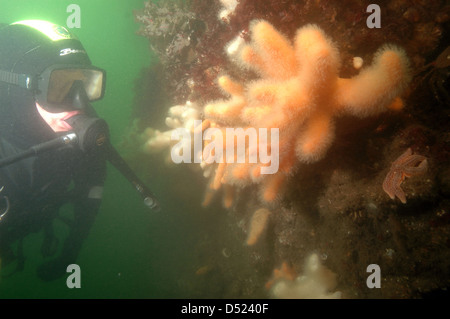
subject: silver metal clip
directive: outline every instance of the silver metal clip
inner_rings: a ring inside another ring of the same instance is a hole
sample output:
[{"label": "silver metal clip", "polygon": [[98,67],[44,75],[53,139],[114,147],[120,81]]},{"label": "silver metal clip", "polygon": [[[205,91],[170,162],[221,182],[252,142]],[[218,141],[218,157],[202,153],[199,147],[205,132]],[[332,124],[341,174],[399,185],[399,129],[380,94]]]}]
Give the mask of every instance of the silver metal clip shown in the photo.
[{"label": "silver metal clip", "polygon": [[[3,199],[4,199],[6,204],[6,208],[0,215],[0,223],[9,211],[10,207],[10,203],[8,198],[7,196],[3,196],[2,200]],[[0,194],[3,191],[4,187],[3,185],[0,189]]]}]

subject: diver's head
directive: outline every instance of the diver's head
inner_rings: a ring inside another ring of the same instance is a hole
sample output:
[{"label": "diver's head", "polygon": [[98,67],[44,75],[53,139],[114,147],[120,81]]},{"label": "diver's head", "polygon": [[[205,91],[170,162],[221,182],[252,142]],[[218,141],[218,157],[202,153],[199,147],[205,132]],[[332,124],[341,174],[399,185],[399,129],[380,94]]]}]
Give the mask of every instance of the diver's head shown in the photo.
[{"label": "diver's head", "polygon": [[[0,28],[0,81],[8,85],[8,95],[31,94],[38,105],[48,112],[53,113],[76,111],[86,109],[90,101],[98,100],[103,97],[105,86],[105,72],[93,66],[81,42],[65,28],[46,21],[36,20],[25,20]],[[14,101],[14,96],[9,96],[10,100]],[[22,90],[17,90],[18,86]]]},{"label": "diver's head", "polygon": [[[9,135],[8,139],[20,140],[24,148],[54,138],[55,133],[73,130],[81,134],[88,131],[85,127],[87,123],[96,124],[102,121],[86,121],[90,117],[95,118],[95,113],[89,102],[103,98],[105,87],[105,72],[93,66],[81,42],[65,28],[46,21],[36,20],[26,20],[7,25],[0,26],[0,128],[2,136]],[[97,128],[103,135],[107,135],[105,123],[101,123]]]}]

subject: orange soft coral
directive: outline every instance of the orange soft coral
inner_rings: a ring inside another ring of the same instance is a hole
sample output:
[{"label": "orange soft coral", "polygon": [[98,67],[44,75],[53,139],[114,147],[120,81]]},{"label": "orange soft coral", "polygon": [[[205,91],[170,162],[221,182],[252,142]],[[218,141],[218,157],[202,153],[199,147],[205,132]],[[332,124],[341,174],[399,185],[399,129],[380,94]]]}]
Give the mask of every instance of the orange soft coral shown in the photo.
[{"label": "orange soft coral", "polygon": [[[391,109],[399,109],[402,104],[398,97],[409,81],[408,59],[402,49],[394,46],[384,46],[375,55],[373,64],[351,79],[339,78],[340,59],[338,49],[320,28],[314,25],[307,25],[297,31],[293,44],[266,21],[254,21],[251,25],[251,43],[242,46],[236,58],[242,68],[250,68],[260,75],[260,79],[243,84],[236,83],[227,76],[220,77],[218,83],[223,90],[231,96],[228,100],[215,101],[206,105],[204,109],[205,120],[220,128],[232,127],[275,128],[279,128],[279,171],[273,175],[261,175],[261,168],[267,164],[257,163],[242,163],[222,164],[216,168],[216,175],[212,184],[216,191],[220,183],[240,186],[255,182],[261,184],[262,200],[266,202],[272,202],[279,197],[280,191],[287,177],[293,170],[298,161],[308,163],[316,161],[323,157],[335,138],[334,120],[340,114],[345,113],[364,118]],[[246,150],[247,157],[256,151],[249,146]],[[268,141],[267,146],[270,152],[270,146]],[[228,143],[224,142],[224,149]]]}]

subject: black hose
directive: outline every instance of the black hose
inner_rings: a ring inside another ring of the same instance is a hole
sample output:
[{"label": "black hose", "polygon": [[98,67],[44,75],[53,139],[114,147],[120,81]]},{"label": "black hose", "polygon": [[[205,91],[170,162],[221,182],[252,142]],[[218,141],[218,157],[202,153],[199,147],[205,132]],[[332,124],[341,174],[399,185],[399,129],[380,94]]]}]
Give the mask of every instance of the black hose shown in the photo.
[{"label": "black hose", "polygon": [[[161,210],[158,202],[153,194],[135,174],[113,146],[108,143],[105,148],[107,154],[107,158],[114,167],[129,181],[142,197],[145,205],[151,209],[157,211]],[[58,148],[72,143],[74,144],[79,142],[76,133],[70,133],[68,134],[40,144],[31,147],[27,150],[15,155],[0,159],[0,168],[29,157],[35,156],[43,152]]]},{"label": "black hose", "polygon": [[29,157],[35,156],[43,152],[61,147],[77,141],[77,136],[73,132],[69,134],[65,135],[43,143],[30,147],[29,149],[17,154],[1,159],[0,160],[0,168],[2,167]]},{"label": "black hose", "polygon": [[124,160],[113,146],[110,144],[106,151],[107,153],[107,158],[114,167],[129,181],[138,192],[144,200],[144,204],[153,210],[157,211],[161,210],[158,202],[153,194],[145,185],[135,174]]}]

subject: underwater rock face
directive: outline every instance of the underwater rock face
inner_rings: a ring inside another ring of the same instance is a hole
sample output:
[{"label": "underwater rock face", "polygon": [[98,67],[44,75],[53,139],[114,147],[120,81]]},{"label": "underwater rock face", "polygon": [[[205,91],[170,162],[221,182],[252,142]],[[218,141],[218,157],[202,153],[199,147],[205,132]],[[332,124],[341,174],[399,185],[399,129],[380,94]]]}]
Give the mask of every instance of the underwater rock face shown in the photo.
[{"label": "underwater rock face", "polygon": [[[265,114],[261,96],[280,101],[281,97],[269,84],[282,81],[256,62],[252,63],[252,52],[248,52],[247,61],[241,56],[246,43],[255,52],[265,51],[256,47],[251,20],[265,20],[291,45],[298,29],[310,23],[318,25],[339,50],[340,69],[335,77],[343,79],[358,79],[370,65],[387,65],[392,62],[379,63],[381,54],[372,54],[385,43],[395,43],[403,48],[410,59],[412,80],[403,97],[403,103],[393,99],[404,89],[403,84],[383,101],[374,100],[372,114],[349,108],[341,108],[350,116],[331,116],[331,125],[315,132],[332,132],[330,142],[313,144],[325,146],[308,160],[299,160],[296,153],[304,154],[303,150],[289,154],[293,160],[284,167],[288,177],[276,179],[270,188],[269,178],[250,176],[250,166],[235,166],[235,174],[245,176],[239,183],[226,178],[233,174],[232,166],[203,166],[203,173],[210,176],[204,207],[204,215],[220,211],[213,196],[222,195],[228,212],[226,227],[234,230],[218,239],[220,246],[207,252],[221,251],[226,243],[244,243],[253,212],[264,202],[264,190],[268,189],[276,200],[265,203],[271,211],[270,223],[256,245],[247,246],[224,261],[218,260],[207,276],[227,276],[230,280],[228,292],[233,297],[270,296],[264,286],[274,269],[285,260],[301,273],[304,261],[313,250],[324,257],[323,264],[337,274],[337,288],[345,298],[402,298],[421,297],[424,292],[450,286],[450,278],[447,271],[450,260],[450,195],[448,112],[435,98],[430,88],[433,84],[421,67],[433,61],[442,50],[442,35],[448,27],[449,6],[442,1],[427,1],[415,2],[396,0],[382,6],[382,29],[370,30],[365,25],[367,1],[261,1],[241,0],[223,22],[200,1],[191,1],[190,8],[207,27],[194,48],[194,63],[181,65],[177,72],[168,72],[167,77],[172,79],[170,92],[175,104],[183,104],[187,100],[207,107],[202,115],[209,118],[207,125],[230,126],[250,124],[254,127],[284,118],[278,113]],[[407,198],[407,203],[391,199],[383,190],[382,184],[394,161],[408,149],[427,158],[428,170],[422,175],[404,180],[401,187]],[[366,266],[377,263],[382,271],[382,289],[368,289]],[[376,96],[376,90],[356,90],[362,95],[341,94],[342,101],[365,99],[367,91]],[[227,50],[234,39],[238,39],[233,57],[228,56]],[[300,126],[305,130],[314,112],[312,108]],[[353,66],[354,57],[360,57],[364,64],[360,69]],[[250,104],[255,107],[244,117],[241,110]],[[218,14],[223,4],[213,1]],[[395,112],[387,108],[387,100],[396,102],[389,105]],[[390,87],[389,81],[377,81]],[[277,67],[277,72],[291,68]],[[327,90],[332,91],[332,86],[322,85]],[[419,88],[427,94],[417,95]]]}]

